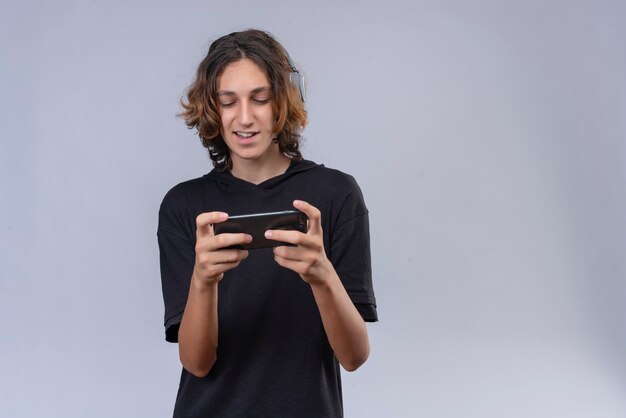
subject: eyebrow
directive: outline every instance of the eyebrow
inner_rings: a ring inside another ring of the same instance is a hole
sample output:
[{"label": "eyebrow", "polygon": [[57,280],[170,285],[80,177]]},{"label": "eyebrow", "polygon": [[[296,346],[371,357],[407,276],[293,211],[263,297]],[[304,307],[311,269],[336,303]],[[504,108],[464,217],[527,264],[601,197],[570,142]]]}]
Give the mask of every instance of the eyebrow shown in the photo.
[{"label": "eyebrow", "polygon": [[[258,94],[256,93],[268,92],[270,91],[270,87],[258,87],[250,91],[251,95]],[[218,96],[236,96],[236,92],[230,91],[229,91],[222,90],[218,91]]]}]

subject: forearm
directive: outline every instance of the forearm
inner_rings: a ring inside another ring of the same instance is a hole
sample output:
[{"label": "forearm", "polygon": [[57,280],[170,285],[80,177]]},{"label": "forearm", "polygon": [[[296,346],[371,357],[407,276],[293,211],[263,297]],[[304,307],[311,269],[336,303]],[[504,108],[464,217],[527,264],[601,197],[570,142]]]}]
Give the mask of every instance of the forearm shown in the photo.
[{"label": "forearm", "polygon": [[207,375],[215,362],[218,339],[218,315],[217,311],[218,301],[218,294],[217,283],[206,284],[199,280],[192,278],[187,302],[179,330],[179,353],[181,362],[186,370],[198,377],[203,377]]},{"label": "forearm", "polygon": [[274,258],[278,264],[299,274],[301,278],[311,286],[327,337],[337,359],[346,370],[351,371],[355,370],[366,361],[369,355],[369,342],[365,323],[349,297],[332,264],[327,257],[324,249],[323,234],[321,223],[321,213],[318,209],[306,202],[299,200],[294,200],[294,207],[307,215],[309,222],[306,234],[297,231],[267,230],[264,237],[292,244],[294,246],[279,246],[274,248]]},{"label": "forearm", "polygon": [[321,316],[324,328],[336,357],[346,371],[354,371],[368,359],[370,349],[367,331],[364,321],[349,297],[335,271],[332,268],[325,280],[311,284],[312,291]]}]

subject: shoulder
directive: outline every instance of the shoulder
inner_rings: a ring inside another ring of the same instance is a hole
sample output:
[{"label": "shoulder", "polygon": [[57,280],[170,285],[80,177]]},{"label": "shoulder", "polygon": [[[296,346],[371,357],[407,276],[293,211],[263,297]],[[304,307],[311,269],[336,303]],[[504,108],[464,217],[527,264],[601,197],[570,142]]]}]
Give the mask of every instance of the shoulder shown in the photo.
[{"label": "shoulder", "polygon": [[318,209],[325,213],[329,223],[327,226],[331,228],[342,224],[350,220],[368,213],[361,189],[353,176],[341,170],[324,166],[320,164],[315,166],[313,169],[308,170],[306,183],[301,185],[309,191],[312,198],[311,203],[317,204]]},{"label": "shoulder", "polygon": [[342,194],[354,192],[358,192],[360,195],[360,189],[357,182],[353,176],[343,171],[320,164],[316,166],[316,167],[309,171],[312,181],[324,188],[329,192],[338,192]]},{"label": "shoulder", "polygon": [[161,203],[160,210],[165,211],[171,210],[178,211],[185,209],[192,212],[204,211],[208,195],[214,199],[220,195],[218,183],[223,181],[224,174],[214,170],[205,175],[179,183],[170,189],[165,195]]},{"label": "shoulder", "polygon": [[364,202],[362,191],[355,178],[351,175],[337,169],[321,166],[323,174],[322,175],[325,180],[325,184],[327,188],[331,193],[335,193],[349,200],[353,200],[359,202]]},{"label": "shoulder", "polygon": [[195,223],[196,202],[201,198],[205,182],[205,177],[200,177],[179,183],[170,189],[163,198],[159,208],[159,223],[158,230],[163,231],[176,232],[180,234],[184,234],[188,238],[193,238],[193,226]]},{"label": "shoulder", "polygon": [[189,180],[179,183],[170,189],[165,195],[162,201],[161,208],[175,206],[185,202],[194,196],[200,193],[205,182],[205,176]]}]

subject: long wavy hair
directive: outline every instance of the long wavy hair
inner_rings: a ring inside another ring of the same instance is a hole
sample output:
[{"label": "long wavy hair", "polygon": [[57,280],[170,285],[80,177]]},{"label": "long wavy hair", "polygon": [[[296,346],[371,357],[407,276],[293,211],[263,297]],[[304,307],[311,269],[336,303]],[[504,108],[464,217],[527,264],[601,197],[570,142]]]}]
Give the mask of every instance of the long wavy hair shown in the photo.
[{"label": "long wavy hair", "polygon": [[267,77],[271,88],[271,101],[274,118],[274,141],[278,143],[280,152],[294,160],[302,160],[300,149],[301,133],[307,122],[307,114],[298,90],[290,81],[291,68],[286,50],[282,46],[271,34],[260,30],[251,29],[223,36],[212,43],[206,56],[198,67],[195,79],[188,89],[186,100],[180,99],[183,110],[179,115],[190,129],[196,129],[202,143],[208,150],[209,156],[215,168],[221,171],[232,169],[232,161],[229,150],[222,136],[222,129],[217,92],[217,80],[227,65],[245,58],[250,59],[262,69]]}]

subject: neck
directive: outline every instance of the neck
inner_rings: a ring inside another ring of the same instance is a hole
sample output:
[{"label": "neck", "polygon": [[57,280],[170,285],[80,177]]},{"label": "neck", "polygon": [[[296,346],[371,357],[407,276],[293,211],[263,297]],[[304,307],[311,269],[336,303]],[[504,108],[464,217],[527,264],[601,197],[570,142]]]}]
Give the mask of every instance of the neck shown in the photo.
[{"label": "neck", "polygon": [[258,159],[250,160],[237,158],[233,156],[231,172],[233,176],[257,185],[269,179],[282,174],[288,169],[291,160],[287,157],[280,153],[273,153]]}]

